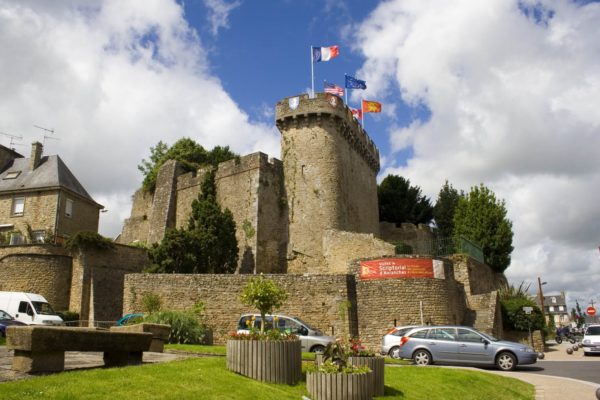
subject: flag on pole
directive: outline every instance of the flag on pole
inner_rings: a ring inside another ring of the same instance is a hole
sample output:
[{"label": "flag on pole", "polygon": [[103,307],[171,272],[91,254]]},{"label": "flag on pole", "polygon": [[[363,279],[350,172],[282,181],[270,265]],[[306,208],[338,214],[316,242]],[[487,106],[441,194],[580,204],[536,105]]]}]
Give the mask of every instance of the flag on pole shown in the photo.
[{"label": "flag on pole", "polygon": [[372,101],[362,100],[362,109],[363,113],[377,113],[381,112],[382,105],[378,102]]},{"label": "flag on pole", "polygon": [[362,111],[363,110],[359,109],[350,108],[350,109],[352,113],[353,117],[359,120],[363,119],[362,118]]},{"label": "flag on pole", "polygon": [[367,89],[366,82],[347,75],[345,75],[345,88],[352,89]]},{"label": "flag on pole", "polygon": [[339,55],[339,48],[336,44],[335,46],[323,47],[312,47],[312,58],[313,62],[322,62],[329,61]]},{"label": "flag on pole", "polygon": [[324,92],[327,93],[333,94],[341,97],[342,96],[344,95],[344,90],[343,88],[332,83],[324,82]]}]

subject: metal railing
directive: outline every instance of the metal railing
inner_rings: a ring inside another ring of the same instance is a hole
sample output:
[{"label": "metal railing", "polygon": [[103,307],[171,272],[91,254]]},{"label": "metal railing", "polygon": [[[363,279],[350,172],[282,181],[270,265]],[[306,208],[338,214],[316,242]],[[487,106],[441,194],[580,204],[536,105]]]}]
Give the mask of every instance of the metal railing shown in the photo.
[{"label": "metal railing", "polygon": [[437,256],[447,256],[455,254],[466,254],[478,261],[484,263],[484,257],[482,248],[473,242],[464,237],[448,237],[431,240],[426,240],[403,242],[396,245],[396,254],[413,254]]}]

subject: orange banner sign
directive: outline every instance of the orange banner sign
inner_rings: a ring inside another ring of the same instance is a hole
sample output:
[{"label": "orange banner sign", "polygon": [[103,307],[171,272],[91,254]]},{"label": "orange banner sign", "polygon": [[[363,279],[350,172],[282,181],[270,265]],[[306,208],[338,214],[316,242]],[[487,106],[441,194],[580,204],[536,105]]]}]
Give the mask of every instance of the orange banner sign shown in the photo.
[{"label": "orange banner sign", "polygon": [[433,263],[433,259],[415,258],[388,258],[386,259],[381,259],[361,262],[360,269],[360,278],[364,280],[371,279],[402,278],[434,278]]}]

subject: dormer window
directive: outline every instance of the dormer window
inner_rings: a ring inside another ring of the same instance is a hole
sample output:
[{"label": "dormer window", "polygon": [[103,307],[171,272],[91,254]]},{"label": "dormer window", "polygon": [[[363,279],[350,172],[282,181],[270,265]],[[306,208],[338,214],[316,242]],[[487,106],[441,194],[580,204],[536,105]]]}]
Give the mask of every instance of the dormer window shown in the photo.
[{"label": "dormer window", "polygon": [[11,179],[15,179],[20,175],[21,171],[11,171],[6,174],[6,175],[3,179],[7,180]]}]

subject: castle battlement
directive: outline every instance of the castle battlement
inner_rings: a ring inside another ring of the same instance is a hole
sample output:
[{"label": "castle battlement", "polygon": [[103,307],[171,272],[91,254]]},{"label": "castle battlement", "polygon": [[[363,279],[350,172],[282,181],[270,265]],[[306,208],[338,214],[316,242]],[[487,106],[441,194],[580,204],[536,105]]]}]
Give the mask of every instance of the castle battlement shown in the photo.
[{"label": "castle battlement", "polygon": [[[328,118],[336,125],[336,129],[373,170],[377,173],[380,169],[379,156],[379,150],[367,133],[353,116],[350,110],[339,97],[324,93],[316,93],[316,97],[311,99],[307,94],[285,98],[276,104],[276,125],[281,132],[293,128],[307,127],[314,125],[322,124],[324,119]],[[295,108],[293,102],[297,97],[298,102]]]},{"label": "castle battlement", "polygon": [[275,158],[271,158],[266,154],[261,152],[257,152],[245,156],[239,157],[220,163],[216,172],[215,180],[218,180],[233,175],[249,171],[249,170],[260,169],[264,171],[270,171],[281,172],[283,169],[283,165],[281,161]]}]

